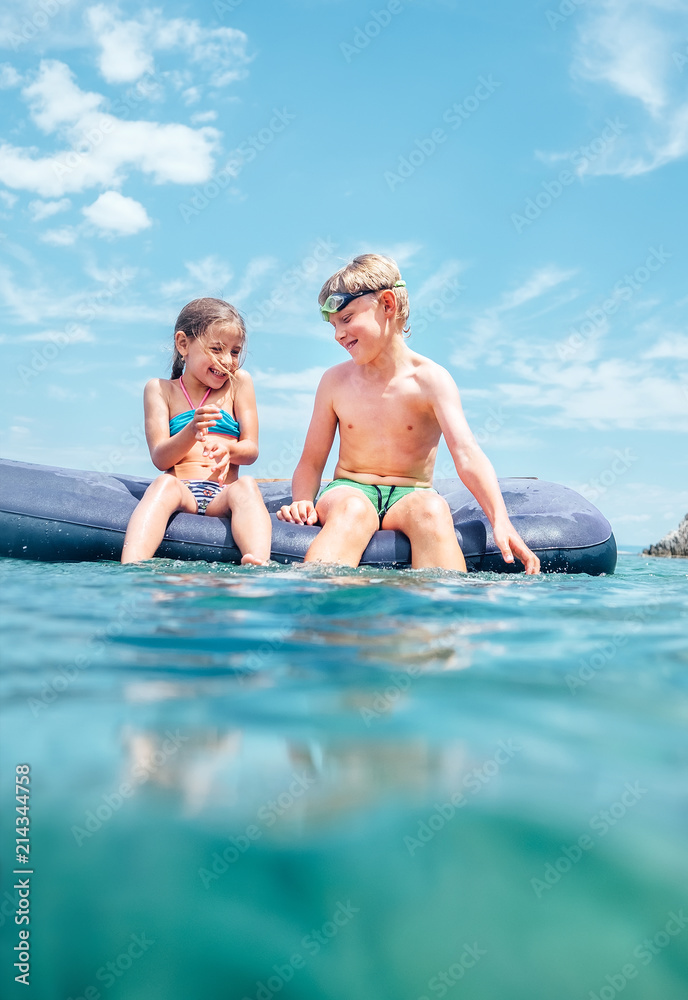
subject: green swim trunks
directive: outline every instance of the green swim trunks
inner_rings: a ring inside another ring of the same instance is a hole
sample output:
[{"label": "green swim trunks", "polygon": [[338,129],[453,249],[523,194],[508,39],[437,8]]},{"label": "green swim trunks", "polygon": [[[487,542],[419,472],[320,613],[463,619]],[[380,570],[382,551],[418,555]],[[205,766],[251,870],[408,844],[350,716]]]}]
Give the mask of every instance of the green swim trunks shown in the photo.
[{"label": "green swim trunks", "polygon": [[413,492],[424,491],[438,492],[432,487],[408,487],[364,484],[345,478],[338,478],[331,482],[320,492],[319,497],[323,496],[326,492],[340,486],[348,486],[360,490],[371,502],[377,511],[380,527],[386,514],[392,505],[403,497]]}]

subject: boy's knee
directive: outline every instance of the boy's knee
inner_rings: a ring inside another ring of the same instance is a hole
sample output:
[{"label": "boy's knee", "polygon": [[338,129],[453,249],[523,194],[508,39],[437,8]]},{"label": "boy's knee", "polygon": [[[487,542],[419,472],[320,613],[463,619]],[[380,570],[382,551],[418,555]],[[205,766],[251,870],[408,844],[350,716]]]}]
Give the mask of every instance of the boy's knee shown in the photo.
[{"label": "boy's knee", "polygon": [[334,512],[339,516],[356,521],[365,518],[370,518],[376,514],[370,501],[363,495],[349,494],[337,502],[330,512],[330,518]]},{"label": "boy's knee", "polygon": [[316,510],[320,523],[331,525],[335,524],[349,535],[360,532],[364,534],[371,533],[378,527],[378,518],[373,504],[362,494],[351,493],[342,497],[329,505],[325,510],[316,504]]},{"label": "boy's knee", "polygon": [[422,523],[424,528],[428,530],[436,529],[443,530],[453,524],[450,508],[445,499],[436,493],[422,497],[415,506],[414,515],[414,520]]}]

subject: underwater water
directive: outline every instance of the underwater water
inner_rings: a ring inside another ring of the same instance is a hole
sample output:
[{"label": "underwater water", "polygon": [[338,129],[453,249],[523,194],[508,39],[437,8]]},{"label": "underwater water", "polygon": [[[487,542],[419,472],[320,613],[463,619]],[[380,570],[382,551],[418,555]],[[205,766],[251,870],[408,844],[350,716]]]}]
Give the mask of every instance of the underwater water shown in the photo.
[{"label": "underwater water", "polygon": [[[193,1000],[400,1000],[447,996],[486,1000],[684,1000],[688,993],[688,561],[652,559],[622,554],[614,577],[458,575],[441,572],[242,567],[158,561],[142,567],[2,561],[2,690],[0,975],[3,996],[63,1000]],[[15,765],[30,766],[29,862],[16,862]],[[20,930],[29,928],[30,986],[15,982],[17,956]],[[21,898],[16,880],[31,887]]]}]

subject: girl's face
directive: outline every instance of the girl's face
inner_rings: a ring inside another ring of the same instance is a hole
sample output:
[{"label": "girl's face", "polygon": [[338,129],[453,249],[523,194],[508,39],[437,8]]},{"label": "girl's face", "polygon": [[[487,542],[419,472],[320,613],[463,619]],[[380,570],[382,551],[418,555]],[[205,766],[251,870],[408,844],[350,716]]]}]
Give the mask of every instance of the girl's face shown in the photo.
[{"label": "girl's face", "polygon": [[222,387],[231,373],[235,372],[239,366],[242,351],[244,344],[244,333],[234,325],[213,324],[202,338],[190,339],[182,332],[177,345],[186,362],[185,372],[190,372],[201,384],[214,389]]}]

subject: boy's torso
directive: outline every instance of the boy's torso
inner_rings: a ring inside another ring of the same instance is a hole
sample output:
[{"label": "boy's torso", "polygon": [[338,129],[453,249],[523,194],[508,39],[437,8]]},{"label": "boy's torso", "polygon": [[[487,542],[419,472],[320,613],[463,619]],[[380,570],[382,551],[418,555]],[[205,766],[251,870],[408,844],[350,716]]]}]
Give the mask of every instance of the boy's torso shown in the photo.
[{"label": "boy's torso", "polygon": [[349,478],[363,483],[408,486],[431,486],[436,451],[441,433],[432,404],[432,374],[434,363],[409,351],[409,361],[390,377],[376,377],[374,373],[363,371],[352,362],[337,366],[332,395],[332,405],[339,422],[340,451],[335,473],[335,478]]}]

